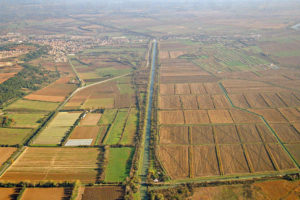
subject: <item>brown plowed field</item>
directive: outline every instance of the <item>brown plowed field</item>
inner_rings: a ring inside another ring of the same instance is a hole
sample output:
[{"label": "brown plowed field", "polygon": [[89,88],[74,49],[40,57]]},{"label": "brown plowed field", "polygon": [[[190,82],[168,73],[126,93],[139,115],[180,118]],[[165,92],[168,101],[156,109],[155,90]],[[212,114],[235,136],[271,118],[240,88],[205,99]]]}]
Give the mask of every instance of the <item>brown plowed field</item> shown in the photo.
[{"label": "brown plowed field", "polygon": [[160,76],[160,82],[165,83],[174,83],[174,82],[178,83],[182,83],[199,82],[214,82],[219,80],[219,79],[210,75],[199,75],[189,74],[191,75],[187,75],[169,76]]},{"label": "brown plowed field", "polygon": [[0,200],[12,200],[17,198],[18,194],[16,194],[16,188],[0,188]]},{"label": "brown plowed field", "polygon": [[190,85],[191,93],[194,94],[207,94],[205,89],[202,83],[191,83]]},{"label": "brown plowed field", "polygon": [[175,111],[159,111],[159,122],[162,124],[184,124],[184,118],[183,111],[179,110]]},{"label": "brown plowed field", "polygon": [[283,103],[276,93],[263,93],[261,94],[264,99],[270,107],[276,108],[279,107],[284,107],[286,106],[285,103]]},{"label": "brown plowed field", "polygon": [[199,104],[199,109],[213,109],[215,108],[214,104],[210,95],[200,95],[202,96],[197,96],[198,106]]},{"label": "brown plowed field", "polygon": [[97,124],[100,119],[102,114],[100,113],[88,113],[83,120],[80,121],[80,125],[97,125]]},{"label": "brown plowed field", "polygon": [[191,143],[194,144],[214,144],[213,131],[213,130],[212,126],[192,126],[191,128],[190,126],[191,134]]},{"label": "brown plowed field", "polygon": [[70,198],[69,195],[65,195],[65,188],[26,188],[25,191],[22,196],[22,200],[64,200],[62,199]]},{"label": "brown plowed field", "polygon": [[187,144],[189,143],[188,136],[188,127],[178,126],[180,127],[173,126],[171,127],[162,127],[161,126],[159,135],[160,137],[160,143],[163,144]]},{"label": "brown plowed field", "polygon": [[120,187],[116,186],[103,186],[101,187],[85,187],[83,197],[82,195],[82,200],[119,200],[123,199],[124,194],[124,190]]},{"label": "brown plowed field", "polygon": [[176,84],[175,87],[175,93],[178,94],[190,94],[190,91],[189,84],[185,83],[181,84]]},{"label": "brown plowed field", "polygon": [[233,94],[229,95],[229,96],[233,104],[238,107],[243,108],[248,108],[250,107],[246,100],[246,99],[243,94]]},{"label": "brown plowed field", "polygon": [[295,160],[299,163],[300,163],[300,145],[299,143],[297,144],[286,144],[286,146],[291,154],[292,154]]},{"label": "brown plowed field", "polygon": [[236,125],[238,131],[240,135],[241,139],[243,143],[253,143],[262,142],[262,141],[259,134],[257,129],[255,125],[256,124],[250,124],[248,125]]},{"label": "brown plowed field", "polygon": [[223,93],[221,89],[218,84],[219,83],[204,83],[204,86],[208,94],[221,94]]},{"label": "brown plowed field", "polygon": [[231,108],[231,106],[229,102],[224,95],[215,95],[213,96],[212,97],[213,101],[216,109],[222,109]]},{"label": "brown plowed field", "polygon": [[271,126],[280,138],[284,143],[290,143],[299,142],[300,140],[300,135],[291,125],[287,124],[271,124]]},{"label": "brown plowed field", "polygon": [[251,161],[254,169],[256,173],[257,172],[270,171],[274,170],[274,168],[269,157],[263,144],[245,144],[246,147]]},{"label": "brown plowed field", "polygon": [[280,144],[268,144],[267,147],[268,145],[269,150],[273,156],[273,157],[281,170],[291,169],[295,169],[296,167],[293,163],[291,159],[290,159],[288,155],[283,149]]},{"label": "brown plowed field", "polygon": [[97,126],[77,126],[73,131],[69,139],[93,139],[93,142],[90,144],[94,144],[95,141],[99,131],[99,127]]},{"label": "brown plowed field", "polygon": [[179,96],[175,96],[171,95],[173,96],[159,96],[159,108],[162,109],[181,109],[181,105],[180,98]]},{"label": "brown plowed field", "polygon": [[175,94],[175,91],[174,84],[160,84],[160,94],[165,95],[171,95]]},{"label": "brown plowed field", "polygon": [[11,147],[0,147],[0,156],[1,154],[0,159],[0,166],[5,162],[6,162],[9,157],[17,150],[17,148]]},{"label": "brown plowed field", "polygon": [[210,123],[207,112],[206,110],[185,110],[184,113],[186,124],[208,124]]},{"label": "brown plowed field", "polygon": [[223,169],[224,170],[224,174],[246,173],[249,173],[249,169],[247,164],[246,159],[244,155],[242,147],[240,144],[235,144],[237,145],[220,145],[220,152]]},{"label": "brown plowed field", "polygon": [[250,110],[258,114],[263,116],[268,122],[273,123],[282,123],[287,122],[284,118],[280,112],[275,109],[254,109],[256,110],[252,109],[254,110]]},{"label": "brown plowed field", "polygon": [[277,141],[277,140],[273,134],[268,128],[265,124],[256,124],[257,129],[265,143],[276,143]]},{"label": "brown plowed field", "polygon": [[281,101],[284,101],[287,106],[291,107],[296,106],[300,106],[300,101],[295,97],[293,93],[285,92],[281,92],[277,94],[279,95],[278,96],[283,100]]},{"label": "brown plowed field", "polygon": [[295,108],[279,108],[279,110],[289,122],[300,122],[300,111]]},{"label": "brown plowed field", "polygon": [[251,108],[264,108],[269,107],[268,105],[263,98],[259,93],[248,93],[246,94],[245,95],[245,96]]},{"label": "brown plowed field", "polygon": [[204,146],[193,146],[193,160],[194,164],[193,165],[194,173],[195,177],[200,177],[214,175],[220,175],[216,154],[215,147],[215,145],[206,145]]},{"label": "brown plowed field", "polygon": [[208,110],[208,114],[211,121],[211,123],[233,123],[233,121],[228,110]]},{"label": "brown plowed field", "polygon": [[191,96],[183,95],[185,96],[180,96],[181,101],[183,106],[183,109],[198,109],[198,105],[196,96]]},{"label": "brown plowed field", "polygon": [[294,123],[293,126],[298,132],[300,135],[300,123]]},{"label": "brown plowed field", "polygon": [[189,174],[188,153],[188,147],[186,146],[159,146],[158,153],[159,158],[162,164],[166,170],[169,176],[175,179],[178,178],[187,178]]},{"label": "brown plowed field", "polygon": [[230,112],[234,122],[237,123],[256,123],[261,122],[261,121],[260,117],[254,114],[249,113],[249,112],[236,109],[232,109],[234,110],[230,110]]},{"label": "brown plowed field", "polygon": [[229,144],[240,143],[240,142],[236,129],[237,128],[233,125],[228,125],[224,126],[214,126],[214,131],[216,139],[216,143],[219,144]]}]

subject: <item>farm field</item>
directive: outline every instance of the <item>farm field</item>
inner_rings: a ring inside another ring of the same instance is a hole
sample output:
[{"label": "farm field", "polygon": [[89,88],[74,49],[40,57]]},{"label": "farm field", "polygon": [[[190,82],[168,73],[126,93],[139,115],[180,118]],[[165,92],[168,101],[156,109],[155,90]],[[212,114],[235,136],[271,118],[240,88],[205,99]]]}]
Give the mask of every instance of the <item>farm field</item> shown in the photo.
[{"label": "farm field", "polygon": [[64,199],[69,198],[70,193],[66,195],[65,192],[67,189],[68,188],[26,188],[23,194],[22,195],[22,200],[32,200],[36,199],[43,200],[60,200]]},{"label": "farm field", "polygon": [[16,193],[16,188],[2,188],[1,186],[0,191],[0,200],[12,200],[12,199],[17,197],[18,195],[17,191]]},{"label": "farm field", "polygon": [[6,162],[9,157],[17,150],[17,148],[11,147],[0,147],[0,156],[1,154],[0,161],[0,166],[5,162]]},{"label": "farm field", "polygon": [[129,175],[129,171],[131,164],[131,160],[134,152],[133,148],[129,147],[123,147],[119,148],[109,148],[108,157],[108,163],[104,171],[105,175],[104,181],[107,182],[120,182],[124,181],[127,176]]},{"label": "farm field", "polygon": [[80,143],[80,140],[89,140],[91,141],[89,145],[93,145],[94,144],[98,134],[99,134],[99,129],[101,129],[97,126],[77,126],[72,132],[68,139],[67,143],[75,140],[79,140]]},{"label": "farm field", "polygon": [[42,101],[38,101],[26,100],[21,99],[11,104],[5,108],[5,110],[10,111],[17,111],[21,112],[24,111],[31,112],[50,111],[55,110],[59,103],[49,102]]},{"label": "farm field", "polygon": [[79,117],[82,114],[79,112],[73,112],[75,113],[67,112],[59,112],[49,124],[36,138],[33,143],[33,144],[46,145],[56,145],[60,144],[62,139],[65,135],[66,133]]},{"label": "farm field", "polygon": [[99,120],[100,120],[101,116],[101,114],[99,113],[89,113],[80,121],[80,125],[85,126],[92,125],[90,126],[97,125]]},{"label": "farm field", "polygon": [[84,192],[82,196],[82,200],[115,200],[122,199],[124,195],[124,192],[122,188],[117,186],[103,186],[101,187],[85,187]]},{"label": "farm field", "polygon": [[24,113],[20,112],[22,113],[8,113],[6,116],[10,117],[9,118],[14,120],[12,127],[17,128],[36,128],[40,125],[39,121],[45,117],[45,113]]},{"label": "farm field", "polygon": [[33,129],[23,129],[5,128],[0,128],[0,144],[7,145],[13,145],[20,144],[24,143],[27,138],[33,133],[32,130]]},{"label": "farm field", "polygon": [[32,182],[36,182],[45,180],[68,181],[72,181],[79,180],[84,183],[94,183],[96,179],[97,171],[98,168],[97,163],[97,158],[99,153],[99,149],[95,148],[65,148],[33,147],[28,147],[16,161],[12,165],[1,177],[0,180],[3,181],[18,182],[24,180],[28,180]]}]

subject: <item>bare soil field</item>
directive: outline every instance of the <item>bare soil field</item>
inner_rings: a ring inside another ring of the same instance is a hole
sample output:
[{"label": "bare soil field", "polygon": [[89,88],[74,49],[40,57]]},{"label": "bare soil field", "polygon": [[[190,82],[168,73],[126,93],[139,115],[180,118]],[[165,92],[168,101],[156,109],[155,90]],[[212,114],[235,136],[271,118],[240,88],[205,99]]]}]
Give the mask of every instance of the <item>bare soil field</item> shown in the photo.
[{"label": "bare soil field", "polygon": [[204,83],[204,86],[208,94],[221,94],[223,93],[221,89],[218,84],[219,83]]},{"label": "bare soil field", "polygon": [[195,145],[204,144],[214,144],[213,130],[212,126],[193,126],[191,127],[190,128],[191,140],[191,144]]},{"label": "bare soil field", "polygon": [[224,95],[213,95],[212,98],[216,109],[222,109],[231,108],[231,106],[229,102]]},{"label": "bare soil field", "polygon": [[243,108],[249,108],[250,106],[247,101],[244,95],[242,94],[230,94],[229,96],[233,104],[238,107]]},{"label": "bare soil field", "polygon": [[196,94],[198,95],[207,94],[206,90],[203,84],[204,83],[190,83],[190,86],[191,94]]},{"label": "bare soil field", "polygon": [[80,125],[97,125],[97,124],[100,119],[102,114],[100,113],[89,113],[80,121]]},{"label": "bare soil field", "polygon": [[99,153],[99,149],[95,148],[48,148],[50,147],[40,148],[32,147],[26,149],[18,159],[12,165],[4,174],[0,179],[1,181],[17,182],[27,180],[33,182],[38,182],[43,180],[66,181],[72,181],[79,180],[84,183],[94,183],[96,179],[97,171],[98,168],[97,163],[97,158]]},{"label": "bare soil field", "polygon": [[210,95],[200,95],[202,96],[197,96],[198,106],[199,104],[199,109],[213,109],[215,108],[214,104]]},{"label": "bare soil field", "polygon": [[255,143],[262,142],[261,138],[255,124],[251,124],[247,125],[236,125],[237,129],[243,143]]},{"label": "bare soil field", "polygon": [[233,123],[233,121],[228,110],[208,110],[208,114],[211,121],[211,123]]},{"label": "bare soil field", "polygon": [[93,145],[95,141],[99,131],[99,127],[97,126],[77,126],[72,132],[70,137],[68,138],[71,139],[93,139],[92,143]]},{"label": "bare soil field", "polygon": [[261,95],[262,94],[256,93],[246,93],[245,96],[251,108],[264,108],[269,107],[269,106],[266,102]]},{"label": "bare soil field", "polygon": [[158,156],[162,164],[166,170],[168,175],[173,178],[176,179],[183,178],[187,178],[189,174],[188,153],[188,147],[186,146],[159,146],[158,152]]},{"label": "bare soil field", "polygon": [[62,200],[70,197],[69,195],[65,195],[65,188],[26,188],[22,196],[22,200]]},{"label": "bare soil field", "polygon": [[282,101],[276,93],[261,93],[261,95],[269,106],[273,108],[284,107],[286,106],[284,102],[282,102]]},{"label": "bare soil field", "polygon": [[180,127],[173,126],[171,127],[161,127],[159,132],[160,144],[187,144],[189,143],[188,134],[188,127],[178,126]]},{"label": "bare soil field", "polygon": [[247,163],[242,147],[240,144],[235,144],[233,145],[220,145],[220,152],[224,174],[247,173],[249,173],[249,169]]},{"label": "bare soil field", "polygon": [[272,159],[274,159],[276,163],[277,163],[280,170],[295,169],[296,167],[293,163],[291,159],[290,159],[288,155],[283,149],[280,144],[269,144],[267,145],[268,147],[270,152],[273,156]]},{"label": "bare soil field", "polygon": [[0,166],[5,162],[6,162],[9,157],[18,149],[14,147],[0,147],[0,156],[1,154],[0,161]]},{"label": "bare soil field", "polygon": [[293,93],[289,92],[282,92],[278,93],[278,95],[285,104],[290,107],[299,106],[300,106],[300,102]]},{"label": "bare soil field", "polygon": [[274,109],[252,109],[250,110],[258,114],[263,116],[268,122],[273,123],[282,123],[287,122],[283,116],[278,110]]},{"label": "bare soil field", "polygon": [[257,115],[249,113],[249,112],[244,111],[236,109],[232,109],[231,111],[230,109],[230,113],[232,117],[234,122],[237,123],[257,123],[261,122],[261,119]]},{"label": "bare soil field", "polygon": [[219,79],[214,77],[210,75],[188,75],[182,76],[184,75],[181,75],[177,76],[160,76],[160,82],[165,83],[183,83],[200,82],[214,82],[219,80]]},{"label": "bare soil field", "polygon": [[189,84],[185,83],[183,84],[176,84],[175,87],[175,94],[191,94],[190,91]]},{"label": "bare soil field", "polygon": [[215,175],[220,175],[219,168],[218,169],[217,155],[215,149],[215,145],[206,145],[204,146],[193,146],[193,162],[194,173],[195,177],[199,177]]},{"label": "bare soil field", "polygon": [[0,188],[0,200],[13,200],[17,198],[18,194],[16,192],[16,188]]},{"label": "bare soil field", "polygon": [[174,84],[160,84],[160,94],[163,95],[171,95],[175,94],[175,89]]},{"label": "bare soil field", "polygon": [[279,108],[279,110],[283,115],[289,122],[300,122],[300,111],[295,108]]},{"label": "bare soil field", "polygon": [[250,161],[252,164],[255,171],[256,172],[273,171],[274,169],[274,168],[271,161],[263,144],[245,144],[245,146],[247,150],[249,155]]},{"label": "bare soil field", "polygon": [[123,189],[121,187],[115,186],[103,186],[101,187],[85,187],[84,192],[82,196],[82,200],[119,200],[123,199],[124,193]]},{"label": "bare soil field", "polygon": [[292,154],[295,160],[299,163],[300,161],[300,145],[299,143],[297,144],[286,144],[286,146],[291,154]]},{"label": "bare soil field", "polygon": [[198,109],[198,105],[196,96],[183,95],[185,96],[180,96],[180,98],[182,103],[183,109]]},{"label": "bare soil field", "polygon": [[210,123],[208,115],[206,110],[186,110],[184,111],[185,123],[188,124],[208,124]]},{"label": "bare soil field", "polygon": [[159,111],[159,122],[162,124],[184,124],[184,118],[183,111],[179,110],[176,110],[172,111]]},{"label": "bare soil field", "polygon": [[240,143],[239,136],[238,138],[238,133],[237,133],[235,125],[226,125],[224,126],[214,126],[214,131],[216,139],[216,143],[219,144],[231,144]]},{"label": "bare soil field", "polygon": [[180,97],[178,96],[171,95],[173,96],[159,96],[159,108],[162,109],[181,109],[181,106]]},{"label": "bare soil field", "polygon": [[287,124],[271,124],[271,126],[280,138],[284,143],[290,143],[299,142],[300,140],[300,135],[291,125]]},{"label": "bare soil field", "polygon": [[265,124],[256,124],[257,129],[260,134],[260,135],[265,143],[276,143],[277,141],[277,140],[273,134]]}]

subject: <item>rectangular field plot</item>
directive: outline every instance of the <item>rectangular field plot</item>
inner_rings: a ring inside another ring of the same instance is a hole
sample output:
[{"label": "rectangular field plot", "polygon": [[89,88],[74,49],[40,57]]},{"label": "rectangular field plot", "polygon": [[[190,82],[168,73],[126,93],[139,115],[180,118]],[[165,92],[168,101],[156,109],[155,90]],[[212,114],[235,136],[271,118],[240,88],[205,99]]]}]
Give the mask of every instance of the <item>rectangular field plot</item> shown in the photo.
[{"label": "rectangular field plot", "polygon": [[175,87],[175,94],[190,94],[190,90],[189,85],[190,84],[184,83],[180,84],[176,84]]},{"label": "rectangular field plot", "polygon": [[120,148],[110,148],[109,150],[108,163],[105,169],[105,179],[103,179],[107,182],[120,182],[124,181],[129,174],[131,163],[132,157],[134,152],[133,148],[129,147],[124,147]]},{"label": "rectangular field plot", "polygon": [[89,125],[94,126],[92,125],[97,125],[97,124],[100,119],[102,114],[100,113],[89,113],[80,121],[80,125],[84,126],[87,125],[87,126]]},{"label": "rectangular field plot", "polygon": [[201,94],[199,95],[203,94],[207,94],[206,90],[203,84],[201,83],[190,83],[190,89],[192,94]]},{"label": "rectangular field plot", "polygon": [[189,143],[188,136],[188,127],[180,126],[173,126],[171,127],[161,127],[159,132],[160,144],[187,144]]},{"label": "rectangular field plot", "polygon": [[0,144],[6,145],[10,145],[21,144],[33,133],[32,130],[33,129],[22,129],[4,128],[0,128]]},{"label": "rectangular field plot", "polygon": [[190,128],[191,140],[191,144],[197,145],[198,144],[214,144],[213,130],[212,126],[193,126],[191,127]]},{"label": "rectangular field plot", "polygon": [[202,96],[197,96],[197,98],[199,109],[214,109],[215,107],[211,96],[209,95],[200,95]]},{"label": "rectangular field plot", "polygon": [[14,123],[12,123],[12,127],[21,128],[35,128],[39,126],[40,125],[39,120],[45,117],[45,113],[9,113],[7,116],[11,119],[15,120],[14,121]]},{"label": "rectangular field plot", "polygon": [[206,110],[185,110],[184,113],[185,120],[186,124],[208,124],[210,123],[208,115]]},{"label": "rectangular field plot", "polygon": [[288,155],[283,149],[280,144],[269,144],[266,146],[268,146],[270,153],[273,155],[272,160],[273,158],[275,163],[276,162],[280,170],[295,169],[296,167],[293,163],[291,159],[290,159]]},{"label": "rectangular field plot", "polygon": [[92,141],[91,144],[94,144],[95,141],[99,132],[99,127],[97,126],[87,126],[89,127],[83,126],[77,126],[72,132],[69,138],[69,140],[74,139],[88,139]]},{"label": "rectangular field plot", "polygon": [[269,106],[273,108],[281,107],[285,107],[286,106],[285,103],[284,104],[276,93],[261,93],[261,95]]},{"label": "rectangular field plot", "polygon": [[280,112],[275,109],[255,109],[255,110],[253,109],[252,111],[258,114],[263,116],[268,122],[273,123],[280,123],[287,122]]},{"label": "rectangular field plot", "polygon": [[0,156],[1,154],[0,161],[0,166],[5,162],[6,162],[9,157],[18,149],[14,147],[0,147]]},{"label": "rectangular field plot", "polygon": [[17,188],[0,188],[0,200],[9,200],[16,199],[18,195]]},{"label": "rectangular field plot", "polygon": [[158,152],[158,156],[164,168],[169,176],[175,179],[180,178],[187,178],[189,175],[188,153],[188,147],[186,146],[159,146]]},{"label": "rectangular field plot", "polygon": [[255,172],[258,172],[271,171],[275,170],[268,154],[263,144],[246,144],[245,146],[249,155],[250,161],[252,164]]},{"label": "rectangular field plot", "polygon": [[123,199],[124,193],[124,189],[123,191],[122,187],[114,186],[102,186],[98,187],[85,187],[84,192],[82,196],[82,200],[118,200]]},{"label": "rectangular field plot", "polygon": [[114,106],[114,98],[88,98],[81,107],[83,109],[88,109],[105,108],[113,108]]},{"label": "rectangular field plot", "polygon": [[138,112],[139,111],[135,109],[131,109],[127,120],[126,123],[123,134],[122,135],[120,143],[123,144],[133,144],[135,139],[135,136],[137,132],[138,120],[138,115],[137,117]]},{"label": "rectangular field plot", "polygon": [[198,109],[198,105],[196,96],[183,95],[185,96],[180,96],[180,98],[182,103],[183,109]]},{"label": "rectangular field plot", "polygon": [[294,123],[293,126],[295,129],[296,130],[297,130],[299,134],[300,132],[300,122],[298,123]]},{"label": "rectangular field plot", "polygon": [[259,93],[248,93],[246,94],[245,95],[246,99],[251,108],[264,108],[269,107],[269,106],[263,98]]},{"label": "rectangular field plot", "polygon": [[300,111],[295,108],[279,108],[279,110],[289,122],[300,122]]},{"label": "rectangular field plot", "polygon": [[280,98],[287,106],[292,107],[296,106],[300,106],[300,102],[293,93],[283,92],[279,92],[281,93],[277,93]]},{"label": "rectangular field plot", "polygon": [[211,123],[233,123],[233,121],[230,114],[228,110],[208,110],[208,113]]},{"label": "rectangular field plot", "polygon": [[265,124],[256,124],[256,127],[258,131],[259,132],[261,137],[265,143],[277,143],[277,140],[274,135]]},{"label": "rectangular field plot", "polygon": [[37,101],[25,100],[21,99],[9,105],[6,109],[6,110],[13,111],[30,111],[34,112],[45,111],[50,111],[55,110],[59,103],[49,102]]},{"label": "rectangular field plot", "polygon": [[295,160],[299,163],[300,163],[300,144],[286,144],[286,146],[288,150],[293,156]]},{"label": "rectangular field plot", "polygon": [[183,111],[179,110],[175,110],[177,111],[160,111],[158,112],[159,116],[159,122],[162,124],[184,124],[184,118]]},{"label": "rectangular field plot", "polygon": [[216,109],[222,109],[231,108],[231,106],[229,102],[224,95],[213,95],[212,98]]},{"label": "rectangular field plot", "polygon": [[224,172],[224,174],[246,173],[249,173],[249,169],[247,163],[242,147],[240,144],[237,144],[233,145],[220,145],[220,152],[222,164]]},{"label": "rectangular field plot", "polygon": [[180,98],[181,97],[173,95],[171,96],[159,96],[159,108],[162,109],[181,109],[181,105]]},{"label": "rectangular field plot", "polygon": [[271,124],[271,126],[280,138],[284,143],[289,143],[300,142],[300,135],[295,129],[295,128],[288,124]]},{"label": "rectangular field plot", "polygon": [[65,146],[88,146],[92,144],[93,140],[94,139],[70,139],[66,142]]},{"label": "rectangular field plot", "polygon": [[193,146],[192,149],[193,161],[193,165],[194,173],[195,177],[199,177],[215,175],[220,175],[217,159],[217,153],[216,155],[215,145],[207,145],[203,146]]},{"label": "rectangular field plot", "polygon": [[248,108],[250,107],[244,95],[242,94],[230,94],[229,96],[233,104],[234,105],[241,108]]},{"label": "rectangular field plot", "polygon": [[262,121],[259,116],[255,115],[256,114],[249,113],[249,112],[236,109],[232,109],[234,110],[230,110],[230,113],[232,117],[234,122],[237,123],[257,123]]},{"label": "rectangular field plot", "polygon": [[175,94],[175,89],[174,84],[160,84],[160,94],[163,95],[171,95]]},{"label": "rectangular field plot", "polygon": [[[65,191],[69,189],[66,188],[26,188],[23,194],[21,199],[24,200],[31,200],[35,199],[46,200],[59,200],[66,199],[70,198],[71,189],[68,190],[70,190],[69,192]],[[68,194],[65,194],[66,193]]]},{"label": "rectangular field plot", "polygon": [[105,110],[102,116],[101,117],[100,122],[98,122],[102,125],[107,125],[112,123],[117,113],[117,109],[105,109]]},{"label": "rectangular field plot", "polygon": [[12,182],[17,182],[26,180],[36,182],[44,180],[67,181],[74,181],[79,180],[84,183],[95,183],[98,168],[97,164],[98,160],[99,149],[95,148],[42,148],[32,147],[26,149],[18,159],[12,165],[5,173],[0,179],[1,180]]},{"label": "rectangular field plot", "polygon": [[80,113],[79,113],[59,112],[49,124],[37,137],[34,141],[33,144],[47,145],[55,145],[60,144],[62,139],[65,135],[66,133],[79,117],[81,113]]},{"label": "rectangular field plot", "polygon": [[204,86],[208,94],[221,94],[223,93],[219,85],[217,84],[219,83],[204,83]]},{"label": "rectangular field plot", "polygon": [[240,142],[236,129],[237,128],[233,125],[226,125],[222,126],[214,126],[214,131],[216,139],[216,143],[221,144],[229,144],[240,143]]},{"label": "rectangular field plot", "polygon": [[236,125],[237,129],[243,143],[253,143],[262,142],[261,138],[260,137],[259,133],[255,125],[256,124],[250,124],[248,125]]}]

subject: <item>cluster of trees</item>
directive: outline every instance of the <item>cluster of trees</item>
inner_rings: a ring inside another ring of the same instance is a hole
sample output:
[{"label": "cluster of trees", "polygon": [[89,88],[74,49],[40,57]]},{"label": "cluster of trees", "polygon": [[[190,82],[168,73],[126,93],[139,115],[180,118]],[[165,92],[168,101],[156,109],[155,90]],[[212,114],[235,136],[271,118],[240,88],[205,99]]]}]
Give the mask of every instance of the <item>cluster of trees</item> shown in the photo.
[{"label": "cluster of trees", "polygon": [[2,116],[4,117],[0,117],[0,127],[12,127],[10,126],[14,123],[14,119],[10,118],[7,116]]},{"label": "cluster of trees", "polygon": [[23,64],[23,69],[13,77],[10,78],[1,84],[0,85],[0,105],[12,99],[24,96],[26,93],[23,89],[31,90],[33,91],[39,89],[43,83],[47,82],[49,83],[58,78],[59,74],[58,73],[43,69],[42,67],[35,67],[28,64]]},{"label": "cluster of trees", "polygon": [[148,193],[150,193],[150,199],[153,200],[168,200],[166,199],[182,200],[186,199],[188,197],[192,196],[194,192],[193,187],[191,184],[185,184],[174,188],[170,188],[158,190],[152,190]]}]

